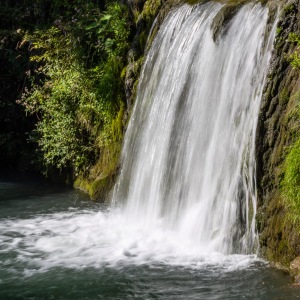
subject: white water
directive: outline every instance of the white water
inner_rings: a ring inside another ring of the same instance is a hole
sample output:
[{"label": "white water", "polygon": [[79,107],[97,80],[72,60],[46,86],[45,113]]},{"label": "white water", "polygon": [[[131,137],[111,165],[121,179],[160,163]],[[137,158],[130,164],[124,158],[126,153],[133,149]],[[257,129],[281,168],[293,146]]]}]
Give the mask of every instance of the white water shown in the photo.
[{"label": "white water", "polygon": [[205,252],[217,251],[225,254],[253,252],[256,238],[255,227],[256,197],[255,179],[254,136],[263,85],[271,50],[270,41],[263,49],[268,12],[266,8],[251,4],[243,7],[237,15],[224,30],[223,34],[214,43],[211,30],[213,19],[221,8],[221,4],[209,3],[198,7],[184,6],[173,13],[166,21],[155,40],[149,53],[143,70],[136,103],[126,136],[123,154],[123,167],[114,198],[126,202],[125,212],[128,220],[135,220],[144,227],[152,228],[158,221],[163,223],[166,228],[176,231],[178,235],[191,240]]},{"label": "white water", "polygon": [[[116,206],[109,212],[72,212],[42,215],[26,219],[0,220],[0,253],[15,252],[17,261],[30,264],[32,273],[33,269],[44,270],[54,266],[75,267],[99,267],[106,265],[156,263],[178,264],[201,268],[210,265],[217,265],[229,270],[247,266],[255,259],[255,255],[242,255],[255,252],[256,242],[255,220],[256,202],[254,143],[258,111],[274,37],[274,28],[269,37],[265,37],[268,10],[259,4],[245,5],[229,23],[214,43],[212,36],[212,22],[222,5],[217,3],[207,3],[203,5],[192,6],[184,5],[170,14],[162,26],[147,56],[140,80],[138,96],[125,138],[122,171],[114,192],[113,200]],[[0,261],[2,267],[11,265],[9,261]]]},{"label": "white water", "polygon": [[81,213],[69,212],[38,216],[34,218],[22,220],[8,220],[0,223],[0,255],[6,253],[15,253],[15,257],[0,260],[0,269],[16,273],[21,269],[24,274],[29,276],[37,272],[43,272],[54,267],[81,268],[99,268],[108,266],[116,268],[126,265],[163,264],[201,269],[213,266],[225,271],[232,271],[245,268],[257,260],[255,256],[249,256],[237,255],[225,256],[219,253],[204,253],[189,239],[178,239],[177,233],[173,231],[167,231],[159,226],[154,226],[151,230],[143,228],[138,224],[127,223],[122,213],[113,212],[113,214],[105,213]]}]

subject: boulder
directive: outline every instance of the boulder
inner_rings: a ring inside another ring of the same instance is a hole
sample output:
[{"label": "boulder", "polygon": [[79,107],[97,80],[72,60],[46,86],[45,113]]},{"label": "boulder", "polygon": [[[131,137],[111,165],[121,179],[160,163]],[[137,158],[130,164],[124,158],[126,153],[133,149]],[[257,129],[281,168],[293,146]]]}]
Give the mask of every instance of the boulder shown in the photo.
[{"label": "boulder", "polygon": [[290,272],[291,274],[294,278],[296,283],[300,284],[300,256],[296,257],[290,264]]}]

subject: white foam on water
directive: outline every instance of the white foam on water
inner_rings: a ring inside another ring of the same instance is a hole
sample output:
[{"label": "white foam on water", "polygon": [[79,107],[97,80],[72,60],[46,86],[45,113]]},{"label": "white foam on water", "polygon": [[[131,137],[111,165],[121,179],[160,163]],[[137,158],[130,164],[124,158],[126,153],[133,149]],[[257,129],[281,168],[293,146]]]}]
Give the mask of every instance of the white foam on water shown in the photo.
[{"label": "white foam on water", "polygon": [[220,253],[208,253],[203,249],[194,246],[194,242],[175,231],[166,230],[163,224],[163,220],[153,225],[152,229],[144,228],[134,222],[129,222],[122,212],[113,211],[109,213],[104,212],[79,214],[69,213],[60,213],[48,215],[42,215],[35,218],[20,220],[8,220],[0,222],[0,236],[2,241],[0,255],[15,253],[16,258],[0,262],[0,267],[5,268],[12,263],[23,264],[25,268],[25,275],[29,276],[37,272],[42,272],[54,267],[74,268],[78,269],[83,268],[121,267],[131,265],[156,264],[164,264],[194,268],[218,267],[225,270],[234,270],[248,267],[259,259],[254,255],[224,255]]}]

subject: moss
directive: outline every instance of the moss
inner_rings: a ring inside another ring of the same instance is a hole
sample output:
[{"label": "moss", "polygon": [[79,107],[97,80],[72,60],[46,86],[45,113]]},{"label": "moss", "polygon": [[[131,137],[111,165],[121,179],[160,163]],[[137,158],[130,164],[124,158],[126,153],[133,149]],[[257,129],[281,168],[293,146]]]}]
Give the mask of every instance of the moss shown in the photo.
[{"label": "moss", "polygon": [[119,159],[120,153],[120,144],[104,148],[100,159],[98,161],[95,166],[93,166],[87,174],[82,174],[78,177],[74,183],[74,187],[81,190],[85,192],[89,195],[91,199],[103,202],[108,200],[109,193],[113,186],[117,173]]},{"label": "moss", "polygon": [[90,195],[90,184],[87,180],[80,176],[75,180],[75,181],[73,185],[74,187],[75,188],[81,190],[86,193]]},{"label": "moss", "polygon": [[288,202],[288,206],[294,211],[296,215],[300,218],[300,137],[290,148],[289,152],[287,156],[284,164],[285,168],[284,178],[282,182],[282,190]]},{"label": "moss", "polygon": [[270,261],[280,262],[283,267],[288,268],[290,262],[295,257],[296,257],[299,250],[299,246],[300,238],[297,229],[298,225],[287,218],[288,214],[288,209],[285,204],[285,202],[281,195],[278,193],[271,195],[268,205],[264,209],[262,207],[257,214],[260,220],[260,228],[263,227],[264,229],[260,235],[261,249],[261,255]]},{"label": "moss", "polygon": [[[269,139],[270,152],[265,150],[265,160],[269,160],[269,167],[268,172],[271,172],[271,176],[265,177],[265,180],[260,182],[261,188],[266,191],[271,191],[265,197],[263,206],[259,208],[257,216],[258,229],[260,233],[261,253],[267,260],[278,262],[287,269],[290,263],[300,252],[300,144],[299,136],[300,122],[300,113],[299,109],[300,91],[295,92],[291,97],[291,86],[294,90],[298,84],[298,80],[294,81],[294,71],[287,76],[288,81],[290,85],[285,84],[279,91],[280,91],[276,97],[276,90],[274,91],[277,101],[274,110],[270,109],[269,118],[267,119],[268,129],[268,134],[265,138]],[[270,79],[274,81],[275,76]]]},{"label": "moss", "polygon": [[111,125],[112,138],[114,143],[117,143],[122,141],[123,137],[123,120],[125,109],[124,105],[122,102],[120,109],[115,118],[112,122]]},{"label": "moss", "polygon": [[283,31],[283,28],[282,27],[278,27],[276,30],[276,37],[280,36]]},{"label": "moss", "polygon": [[153,21],[162,5],[162,1],[160,0],[147,0],[144,5],[144,7],[141,16],[147,23],[147,28],[149,31],[152,25]]},{"label": "moss", "polygon": [[83,191],[89,195],[91,199],[91,200],[95,200],[104,202],[107,198],[107,196],[109,192],[113,185],[113,178],[109,176],[106,176],[102,178],[97,178],[97,179],[93,181],[89,181],[89,180],[83,177],[78,177],[74,184],[74,187]]},{"label": "moss", "polygon": [[283,179],[281,183],[281,190],[285,198],[286,204],[289,208],[290,218],[295,220],[300,218],[300,131],[299,133],[300,125],[300,90],[290,98],[288,109],[288,112],[284,120],[285,124],[287,125],[289,130],[290,142],[290,146],[288,146],[283,154],[285,158],[282,167],[284,171]]},{"label": "moss", "polygon": [[89,194],[91,200],[106,201],[109,193],[112,188],[118,172],[119,162],[124,131],[124,125],[125,105],[121,104],[119,111],[111,122],[110,127],[106,130],[110,132],[111,140],[104,144],[102,144],[103,137],[99,137],[99,146],[100,152],[98,161],[86,172],[81,174],[76,180],[74,184],[74,187],[82,190]]},{"label": "moss", "polygon": [[299,35],[298,35],[294,33],[290,33],[288,39],[288,41],[294,44],[296,44],[297,47],[296,48],[287,58],[290,63],[294,69],[300,69],[300,39]]},{"label": "moss", "polygon": [[292,3],[287,5],[286,5],[283,10],[284,15],[287,15],[297,10],[297,8],[295,4],[296,3]]},{"label": "moss", "polygon": [[285,88],[280,92],[279,97],[279,103],[280,105],[284,105],[288,103],[290,96],[289,98],[289,93],[287,89]]},{"label": "moss", "polygon": [[293,4],[284,9],[279,20],[273,55],[271,62],[271,68],[265,89],[258,126],[257,163],[259,206],[257,216],[261,247],[261,255],[271,261],[279,263],[288,269],[290,262],[296,257],[300,255],[300,212],[295,204],[296,199],[295,195],[288,196],[288,191],[295,193],[295,185],[298,169],[296,165],[300,161],[299,152],[295,150],[300,130],[299,106],[300,94],[300,81],[299,72],[290,65],[289,58],[290,54],[294,52],[297,46],[295,37],[289,34],[294,31],[299,33],[300,15]]},{"label": "moss", "polygon": [[120,76],[122,80],[124,80],[126,75],[126,69],[128,68],[124,67],[122,70],[121,75]]},{"label": "moss", "polygon": [[109,176],[107,176],[103,178],[97,179],[91,184],[90,189],[90,193],[91,199],[95,200],[99,200],[100,199],[103,201],[105,201],[110,189],[113,185],[113,179]]},{"label": "moss", "polygon": [[144,50],[148,37],[148,35],[146,31],[147,30],[145,30],[141,32],[138,38],[139,38],[139,45],[142,50]]}]

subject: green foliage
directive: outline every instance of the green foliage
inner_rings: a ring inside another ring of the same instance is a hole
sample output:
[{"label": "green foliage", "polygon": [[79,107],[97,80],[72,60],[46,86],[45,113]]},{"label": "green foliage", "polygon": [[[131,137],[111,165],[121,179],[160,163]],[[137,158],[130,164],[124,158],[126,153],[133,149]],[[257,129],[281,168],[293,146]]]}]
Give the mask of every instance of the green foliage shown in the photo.
[{"label": "green foliage", "polygon": [[300,214],[300,138],[295,143],[290,149],[285,161],[285,171],[284,178],[282,183],[283,191],[287,199],[292,210],[297,212],[297,214]]},{"label": "green foliage", "polygon": [[283,31],[283,28],[282,27],[278,27],[276,30],[276,35],[277,37],[280,36]]},{"label": "green foliage", "polygon": [[283,11],[285,15],[289,14],[294,11],[296,11],[296,5],[294,3],[290,3],[292,4],[289,4],[284,7],[284,11]]},{"label": "green foliage", "polygon": [[[294,222],[300,222],[300,133],[299,131],[300,127],[299,123],[300,117],[300,102],[299,91],[293,96],[290,99],[284,89],[281,95],[279,95],[279,99],[282,104],[289,103],[289,113],[288,115],[289,133],[291,144],[287,149],[283,165],[283,179],[281,183],[281,188],[284,198],[289,209],[290,219]],[[292,43],[296,43],[297,47],[293,53],[289,57],[289,61],[294,69],[300,69],[300,57],[299,53],[300,47],[300,37],[294,33],[290,33],[289,36],[288,41]]]},{"label": "green foliage", "polygon": [[25,34],[22,44],[27,45],[31,53],[30,61],[36,65],[34,74],[30,78],[31,88],[25,91],[21,101],[27,112],[37,116],[38,121],[35,129],[30,138],[36,142],[43,156],[43,160],[47,170],[54,168],[71,168],[77,173],[87,168],[96,159],[101,147],[116,142],[116,137],[122,134],[122,123],[120,123],[124,112],[124,100],[123,83],[121,79],[121,73],[125,66],[125,58],[129,46],[128,13],[126,8],[117,1],[108,4],[105,11],[101,11],[95,4],[82,5],[79,13],[69,21],[59,20],[47,28],[41,28]]},{"label": "green foliage", "polygon": [[105,52],[108,57],[124,57],[125,54],[128,47],[128,38],[129,34],[128,25],[128,14],[127,9],[123,6],[116,2],[113,2],[106,6],[106,11],[102,14],[100,14],[100,18],[84,28],[88,31],[92,31],[97,36],[98,40],[98,47]]},{"label": "green foliage", "polygon": [[288,41],[292,43],[296,43],[297,45],[297,47],[295,51],[289,56],[289,60],[293,68],[299,69],[300,67],[300,38],[297,34],[293,33],[291,33],[290,32]]},{"label": "green foliage", "polygon": [[287,149],[284,160],[283,167],[283,178],[281,182],[281,190],[283,194],[286,204],[288,208],[290,219],[294,222],[299,223],[300,219],[300,134],[299,130],[300,128],[299,124],[300,116],[300,103],[299,92],[290,98],[290,102],[294,102],[294,108],[290,108],[289,121],[289,133],[291,141],[291,145]]}]

